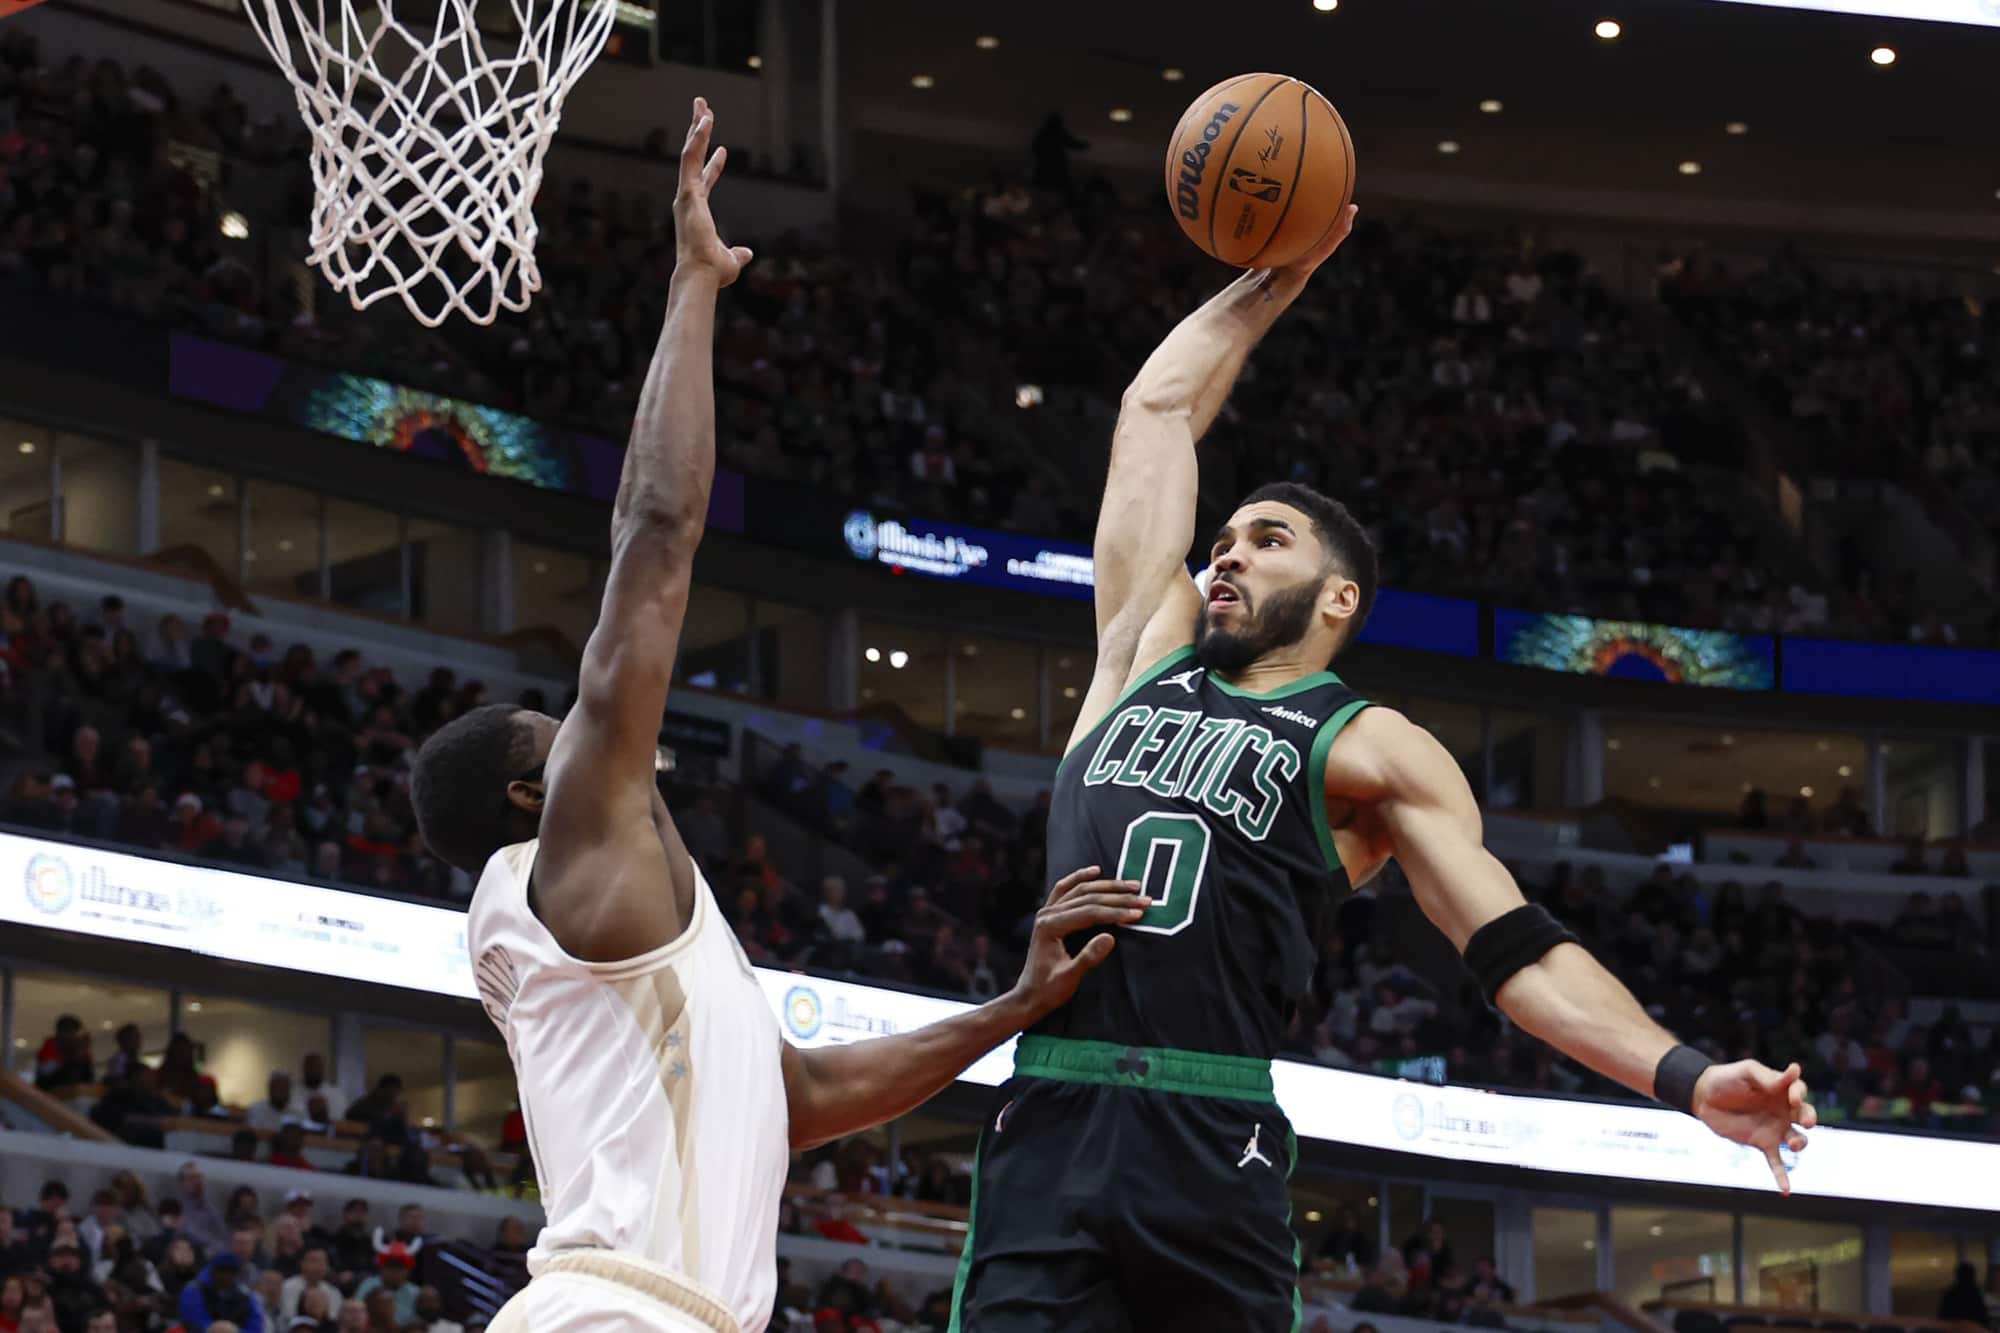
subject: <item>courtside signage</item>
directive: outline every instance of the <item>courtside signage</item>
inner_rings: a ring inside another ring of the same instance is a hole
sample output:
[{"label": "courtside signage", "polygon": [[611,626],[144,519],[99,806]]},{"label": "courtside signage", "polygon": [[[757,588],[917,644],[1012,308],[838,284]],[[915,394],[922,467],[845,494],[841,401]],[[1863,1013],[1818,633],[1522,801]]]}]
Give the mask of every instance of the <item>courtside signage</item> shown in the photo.
[{"label": "courtside signage", "polygon": [[[467,999],[475,998],[462,911],[16,835],[0,833],[0,922],[180,949],[208,956]],[[1277,1096],[1299,1135],[1355,1146],[1541,1171],[1751,1190],[1772,1188],[1760,1155],[1716,1138],[1696,1121],[1666,1109],[1562,1100],[1431,1085],[1281,1060],[1273,1071]],[[1799,1194],[1989,1211],[2000,1170],[2000,1143],[1821,1127],[1794,1166],[1793,1187]],[[914,1030],[970,1008],[961,1001],[760,968],[757,978],[788,1040],[803,1047],[836,1045]],[[1012,1074],[1011,1041],[974,1063],[963,1081],[997,1087]],[[26,942],[8,939],[0,952],[25,953]]]}]

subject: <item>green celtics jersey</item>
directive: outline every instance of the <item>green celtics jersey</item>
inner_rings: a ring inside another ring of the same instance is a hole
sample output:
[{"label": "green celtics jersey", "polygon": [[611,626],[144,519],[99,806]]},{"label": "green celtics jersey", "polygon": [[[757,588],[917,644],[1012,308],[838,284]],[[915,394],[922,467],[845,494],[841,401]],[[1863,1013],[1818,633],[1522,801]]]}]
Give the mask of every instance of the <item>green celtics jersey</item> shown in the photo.
[{"label": "green celtics jersey", "polygon": [[1136,923],[1117,928],[1118,948],[1083,981],[1077,996],[1034,1028],[1044,1035],[1269,1058],[1277,1054],[1292,1007],[1307,989],[1329,907],[1347,887],[1324,811],[1323,776],[1327,749],[1341,728],[1367,704],[1330,672],[1319,672],[1261,695],[1238,688],[1202,668],[1188,646],[1147,670],[1061,762],[1047,835],[1050,873],[1096,863],[1109,875],[1141,881],[1154,904]]}]

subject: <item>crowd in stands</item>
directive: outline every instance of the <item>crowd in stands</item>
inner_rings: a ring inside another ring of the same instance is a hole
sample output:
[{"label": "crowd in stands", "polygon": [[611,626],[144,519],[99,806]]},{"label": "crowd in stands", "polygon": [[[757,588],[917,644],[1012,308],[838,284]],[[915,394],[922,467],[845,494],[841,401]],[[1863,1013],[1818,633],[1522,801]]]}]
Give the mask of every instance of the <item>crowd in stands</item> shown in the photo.
[{"label": "crowd in stands", "polygon": [[[211,1195],[200,1162],[188,1159],[177,1168],[175,1192],[154,1202],[140,1177],[126,1170],[83,1203],[59,1179],[44,1183],[33,1206],[17,1210],[0,1205],[0,1328],[10,1333],[459,1333],[485,1325],[478,1313],[451,1318],[426,1255],[434,1242],[421,1204],[404,1204],[391,1227],[374,1222],[366,1199],[348,1199],[332,1227],[321,1225],[311,1190],[293,1187],[274,1211],[246,1185],[219,1202]],[[532,1239],[519,1219],[507,1218],[492,1239],[492,1251],[519,1259]]]},{"label": "crowd in stands", "polygon": [[[1862,477],[1899,475],[1899,464],[1913,464],[1953,493],[1963,510],[2000,537],[2000,309],[1914,279],[1893,285],[1834,280],[1788,247],[1759,267],[1740,272],[1695,253],[1668,265],[1662,294],[1676,313],[1742,372],[1775,414],[1796,423],[1822,471]],[[1920,607],[1913,578],[1884,582],[1873,578],[1860,552],[1846,552],[1849,615],[1862,633],[1929,643],[2000,642],[2000,621],[1957,626]]]},{"label": "crowd in stands", "polygon": [[[1516,605],[1751,630],[1900,633],[1922,608],[1884,601],[1863,579],[1841,590],[1818,587],[1770,544],[1774,526],[1728,472],[1740,468],[1740,442],[1706,386],[1575,258],[1519,231],[1450,232],[1368,222],[1266,343],[1218,429],[1242,482],[1292,476],[1342,495],[1377,534],[1389,583],[1498,597]],[[1052,534],[1087,531],[1094,483],[1067,470],[1081,431],[1102,442],[1120,388],[1160,338],[1218,279],[1149,199],[1128,208],[1103,179],[1041,169],[1036,191],[1011,182],[919,199],[894,259],[869,260],[800,234],[759,239],[760,258],[728,298],[716,351],[722,458],[747,472],[793,478],[879,505]],[[623,432],[637,400],[673,261],[665,200],[576,181],[548,185],[538,208],[547,285],[531,311],[488,328],[430,332],[386,306],[361,317],[217,238],[222,194],[255,197],[273,219],[302,217],[307,186],[299,128],[279,119],[256,121],[226,84],[187,96],[151,69],[42,57],[30,32],[0,35],[0,272],[231,339],[607,432]],[[1975,457],[1991,423],[1972,362],[1946,384],[1914,386],[1911,398],[1934,404],[1946,461]],[[1022,411],[1027,385],[1065,407]]]}]

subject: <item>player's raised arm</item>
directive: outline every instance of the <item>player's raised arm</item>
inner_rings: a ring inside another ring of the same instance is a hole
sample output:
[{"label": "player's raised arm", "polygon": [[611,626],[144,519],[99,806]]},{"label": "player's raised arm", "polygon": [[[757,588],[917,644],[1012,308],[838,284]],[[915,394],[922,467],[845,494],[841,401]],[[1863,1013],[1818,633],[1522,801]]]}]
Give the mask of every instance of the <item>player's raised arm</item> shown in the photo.
[{"label": "player's raised arm", "polygon": [[1109,932],[1097,935],[1072,957],[1062,940],[1079,931],[1135,921],[1150,903],[1135,882],[1097,879],[1101,867],[1089,865],[1067,875],[1054,886],[1036,920],[1021,976],[1008,993],[964,1013],[910,1032],[847,1045],[808,1050],[785,1046],[784,1072],[792,1147],[802,1150],[881,1123],[914,1109],[948,1085],[979,1057],[1069,1000],[1084,974],[1111,953],[1117,941]]},{"label": "player's raised arm", "polygon": [[1207,432],[1232,389],[1251,350],[1297,296],[1312,273],[1348,235],[1355,211],[1351,206],[1317,249],[1286,268],[1248,271],[1180,322],[1145,362],[1123,395],[1093,547],[1098,665],[1078,719],[1076,736],[1088,731],[1125,686],[1132,670],[1187,642],[1200,601],[1183,563],[1192,544],[1199,482],[1195,443]]},{"label": "player's raised arm", "polygon": [[546,799],[534,879],[537,912],[565,950],[595,962],[628,958],[673,940],[685,926],[679,907],[690,872],[685,855],[668,856],[654,818],[656,745],[689,593],[692,561],[703,530],[714,468],[713,332],[717,292],[734,281],[751,252],[719,240],[707,199],[724,166],[726,149],[708,153],[714,118],[704,99],[697,99],[682,156],[675,212],[677,255],[663,331],[646,377],[613,508],[612,560],[599,618],[582,656],[578,702],[561,725],[546,764]]},{"label": "player's raised arm", "polygon": [[1800,1150],[1816,1117],[1797,1065],[1777,1072],[1751,1059],[1715,1066],[1651,1019],[1630,992],[1541,907],[1527,905],[1507,869],[1483,846],[1481,813],[1457,762],[1428,732],[1389,709],[1369,709],[1356,717],[1329,753],[1325,781],[1330,805],[1364,810],[1374,840],[1401,864],[1421,908],[1462,953],[1485,994],[1522,1029],[1610,1079],[1694,1114],[1719,1135],[1763,1150],[1781,1190],[1790,1190],[1778,1147]]}]

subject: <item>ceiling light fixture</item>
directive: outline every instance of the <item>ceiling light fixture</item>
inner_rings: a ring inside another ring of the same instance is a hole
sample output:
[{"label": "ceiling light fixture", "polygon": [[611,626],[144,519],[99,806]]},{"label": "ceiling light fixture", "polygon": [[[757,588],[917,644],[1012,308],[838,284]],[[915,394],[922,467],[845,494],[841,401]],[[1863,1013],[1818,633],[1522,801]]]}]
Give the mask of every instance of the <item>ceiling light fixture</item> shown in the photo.
[{"label": "ceiling light fixture", "polygon": [[1338,7],[1339,0],[1312,0],[1313,7],[1317,12],[1327,13],[1335,11]]},{"label": "ceiling light fixture", "polygon": [[1017,706],[1010,710],[1010,717],[1017,721],[1025,719],[1026,715],[1025,709]]},{"label": "ceiling light fixture", "polygon": [[1075,699],[1079,693],[1075,686],[1065,686],[1062,692],[1065,699]]},{"label": "ceiling light fixture", "polygon": [[1678,173],[1687,176],[1701,175],[1702,167],[1698,161],[1690,160],[1684,160],[1678,164]]},{"label": "ceiling light fixture", "polygon": [[870,646],[865,649],[864,654],[865,660],[870,663],[880,663],[882,656],[881,651],[877,647]]},{"label": "ceiling light fixture", "polygon": [[1811,799],[1815,794],[1815,789],[1809,785],[1800,786],[1799,793],[1802,798]]},{"label": "ceiling light fixture", "polygon": [[1622,26],[1617,20],[1605,19],[1598,22],[1594,29],[1595,34],[1600,40],[1610,41],[1618,39],[1622,34]]},{"label": "ceiling light fixture", "polygon": [[903,650],[893,650],[889,655],[889,663],[893,669],[903,669],[909,663],[909,654]]},{"label": "ceiling light fixture", "polygon": [[37,445],[32,441],[21,441],[17,447],[19,453],[26,455],[30,455],[36,452]]},{"label": "ceiling light fixture", "polygon": [[1503,111],[1504,103],[1498,99],[1483,99],[1477,107],[1483,114],[1497,114]]},{"label": "ceiling light fixture", "polygon": [[1898,54],[1894,48],[1886,46],[1879,46],[1870,51],[1870,58],[1873,64],[1879,67],[1887,67],[1895,64],[1898,58]]},{"label": "ceiling light fixture", "polygon": [[1179,82],[1185,79],[1185,71],[1178,67],[1167,67],[1162,70],[1161,78],[1168,82]]},{"label": "ceiling light fixture", "polygon": [[983,34],[975,38],[975,45],[977,49],[990,51],[998,48],[1000,40],[997,36],[989,34]]},{"label": "ceiling light fixture", "polygon": [[1115,107],[1109,110],[1109,119],[1116,123],[1129,123],[1133,118],[1133,113],[1131,109],[1126,107]]},{"label": "ceiling light fixture", "polygon": [[747,57],[746,63],[749,69],[760,70],[763,66],[763,57],[759,54],[752,54]]},{"label": "ceiling light fixture", "polygon": [[1843,764],[1838,767],[1837,772],[1840,777],[1847,778],[1852,776],[1852,769],[1850,765]]},{"label": "ceiling light fixture", "polygon": [[935,80],[932,75],[920,73],[912,76],[910,82],[912,87],[921,90],[927,90],[935,87]]},{"label": "ceiling light fixture", "polygon": [[1725,132],[1732,136],[1744,136],[1750,131],[1747,122],[1738,120],[1729,122],[1725,126]]},{"label": "ceiling light fixture", "polygon": [[1442,140],[1437,145],[1437,150],[1440,154],[1449,155],[1457,155],[1461,150],[1461,146],[1457,140]]},{"label": "ceiling light fixture", "polygon": [[248,239],[250,232],[249,223],[242,213],[233,210],[222,213],[219,222],[221,234],[226,238],[234,240]]}]

